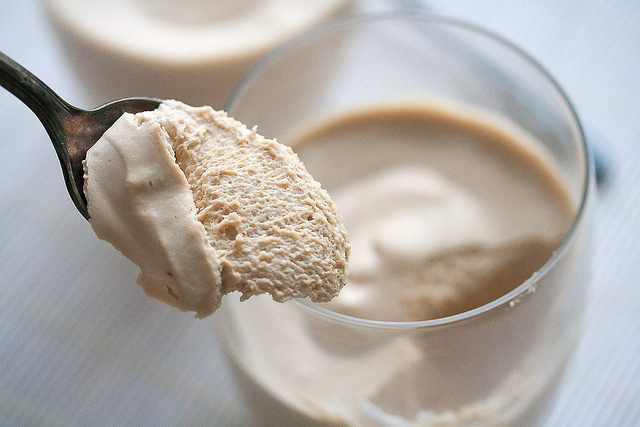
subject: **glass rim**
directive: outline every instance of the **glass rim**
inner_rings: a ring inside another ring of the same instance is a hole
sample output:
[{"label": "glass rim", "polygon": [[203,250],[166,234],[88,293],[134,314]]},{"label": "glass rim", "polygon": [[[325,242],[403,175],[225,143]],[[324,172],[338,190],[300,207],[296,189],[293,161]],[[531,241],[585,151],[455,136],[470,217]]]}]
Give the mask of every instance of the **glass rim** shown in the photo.
[{"label": "glass rim", "polygon": [[492,40],[515,53],[540,73],[554,88],[569,111],[577,131],[577,136],[584,164],[582,190],[579,202],[570,226],[561,243],[542,267],[535,272],[526,280],[509,292],[487,303],[473,309],[445,317],[418,321],[387,321],[368,319],[342,314],[319,306],[305,299],[296,298],[292,301],[323,316],[342,322],[363,326],[392,329],[408,329],[438,327],[457,323],[474,318],[508,304],[529,292],[554,266],[563,256],[583,220],[592,185],[593,171],[593,160],[585,136],[583,127],[573,105],[565,91],[546,68],[535,58],[513,42],[479,25],[458,19],[426,12],[381,12],[360,14],[339,18],[302,33],[267,54],[255,64],[233,90],[225,106],[225,111],[230,111],[233,104],[244,88],[261,70],[296,47],[320,35],[345,27],[389,21],[410,21],[423,24],[438,24],[461,29]]}]

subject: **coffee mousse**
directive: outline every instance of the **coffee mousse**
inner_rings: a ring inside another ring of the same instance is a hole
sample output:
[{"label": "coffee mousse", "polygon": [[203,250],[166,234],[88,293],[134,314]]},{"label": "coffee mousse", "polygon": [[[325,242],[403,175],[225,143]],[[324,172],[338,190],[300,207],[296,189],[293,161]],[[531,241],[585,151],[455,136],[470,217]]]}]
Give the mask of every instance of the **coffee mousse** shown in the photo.
[{"label": "coffee mousse", "polygon": [[574,209],[557,173],[545,158],[545,154],[526,135],[468,112],[456,114],[441,107],[401,105],[393,107],[367,109],[329,120],[290,141],[310,171],[331,193],[346,226],[352,247],[348,286],[325,307],[344,314],[373,320],[396,321],[418,321],[450,316],[479,307],[507,293],[525,281],[549,259],[568,230]]},{"label": "coffee mousse", "polygon": [[[538,272],[551,257],[569,231],[577,202],[570,197],[562,174],[544,145],[513,123],[489,113],[442,102],[421,105],[404,102],[340,112],[280,137],[280,141],[293,147],[310,173],[326,188],[339,209],[352,247],[347,284],[336,299],[319,306],[339,314],[321,313],[295,301],[280,306],[261,296],[239,304],[231,299],[225,309],[234,326],[226,322],[223,333],[242,338],[242,350],[235,359],[259,408],[277,419],[288,410],[310,420],[329,424],[368,425],[390,420],[428,425],[491,425],[520,419],[522,410],[543,396],[548,370],[556,372],[556,363],[545,366],[544,359],[557,350],[524,342],[506,346],[501,331],[509,334],[513,325],[495,324],[481,349],[475,335],[464,341],[464,326],[457,326],[455,339],[448,339],[444,327],[427,341],[419,334],[395,332],[397,323],[389,323],[375,335],[369,336],[367,321],[410,322],[444,318],[477,309],[513,291]],[[551,287],[538,292],[531,288],[535,296],[517,318],[524,338],[555,291]],[[503,362],[485,366],[483,373],[460,361],[485,351]],[[265,394],[274,398],[262,405]],[[275,412],[276,402],[283,408]]]}]

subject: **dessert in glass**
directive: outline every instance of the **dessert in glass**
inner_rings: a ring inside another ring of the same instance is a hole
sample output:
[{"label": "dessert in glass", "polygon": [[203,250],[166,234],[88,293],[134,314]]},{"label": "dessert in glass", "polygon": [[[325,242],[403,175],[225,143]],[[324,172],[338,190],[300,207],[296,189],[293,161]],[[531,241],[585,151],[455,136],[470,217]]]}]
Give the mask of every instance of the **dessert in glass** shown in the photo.
[{"label": "dessert in glass", "polygon": [[561,88],[536,61],[512,44],[478,27],[440,17],[412,15],[376,15],[341,20],[307,33],[273,52],[258,64],[235,91],[227,107],[228,113],[249,126],[257,125],[261,134],[291,146],[316,180],[328,190],[343,219],[351,244],[348,282],[337,298],[324,305],[296,299],[280,304],[265,295],[242,301],[228,294],[214,320],[256,419],[261,425],[495,425],[531,425],[540,423],[550,406],[566,364],[578,340],[590,275],[590,214],[593,201],[592,164],[578,118]]}]

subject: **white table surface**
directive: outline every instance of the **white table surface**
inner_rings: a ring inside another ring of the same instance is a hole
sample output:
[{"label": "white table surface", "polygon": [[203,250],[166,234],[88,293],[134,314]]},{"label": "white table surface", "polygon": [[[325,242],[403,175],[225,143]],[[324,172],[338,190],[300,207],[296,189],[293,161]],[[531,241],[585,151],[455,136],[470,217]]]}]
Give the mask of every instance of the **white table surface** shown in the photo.
[{"label": "white table surface", "polygon": [[[59,164],[45,132],[33,114],[8,92],[0,89],[0,426],[224,426],[247,425],[246,411],[208,319],[203,322],[146,297],[134,282],[138,269],[98,238],[71,203],[62,179]],[[571,363],[548,426],[640,426],[640,2],[629,0],[488,0],[482,1],[434,0],[425,2],[428,9],[479,23],[509,38],[537,57],[567,90],[586,126],[588,135],[610,168],[607,182],[600,190],[596,213],[594,278],[583,339]],[[38,0],[5,0],[0,3],[0,50],[22,63],[73,104],[88,107]],[[398,1],[365,5],[372,10],[420,2]]]}]

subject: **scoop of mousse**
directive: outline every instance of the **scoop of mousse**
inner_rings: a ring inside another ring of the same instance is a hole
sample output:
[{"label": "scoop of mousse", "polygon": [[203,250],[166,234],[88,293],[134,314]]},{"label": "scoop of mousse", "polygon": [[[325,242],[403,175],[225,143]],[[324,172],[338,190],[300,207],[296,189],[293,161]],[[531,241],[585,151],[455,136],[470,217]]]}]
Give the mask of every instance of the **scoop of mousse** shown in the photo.
[{"label": "scoop of mousse", "polygon": [[207,107],[193,107],[169,99],[152,111],[122,115],[88,152],[85,162],[85,192],[91,224],[98,237],[109,242],[141,269],[137,282],[148,295],[185,311],[194,311],[197,318],[206,317],[219,308],[223,294],[238,290],[244,299],[256,294],[267,293],[280,302],[293,298],[309,298],[315,302],[327,302],[337,295],[346,282],[346,273],[349,249],[346,232],[336,208],[326,191],[312,178],[296,154],[288,147],[264,137],[223,112]]}]

